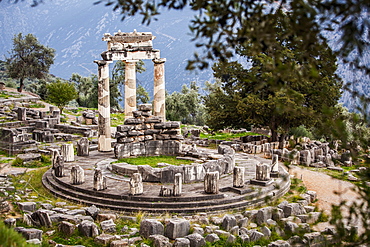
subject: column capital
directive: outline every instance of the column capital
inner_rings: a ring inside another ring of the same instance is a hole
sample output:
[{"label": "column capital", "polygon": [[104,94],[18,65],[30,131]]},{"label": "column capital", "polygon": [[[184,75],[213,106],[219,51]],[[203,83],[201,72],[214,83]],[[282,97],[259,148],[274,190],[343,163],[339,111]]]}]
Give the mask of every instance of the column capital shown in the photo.
[{"label": "column capital", "polygon": [[159,64],[164,63],[166,62],[166,58],[156,58],[152,60],[155,64]]}]

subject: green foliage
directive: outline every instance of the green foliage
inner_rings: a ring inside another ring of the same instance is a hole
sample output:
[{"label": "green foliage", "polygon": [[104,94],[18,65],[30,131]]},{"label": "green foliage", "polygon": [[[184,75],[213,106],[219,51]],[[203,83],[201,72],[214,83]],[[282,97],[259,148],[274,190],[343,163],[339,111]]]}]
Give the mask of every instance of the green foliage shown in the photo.
[{"label": "green foliage", "polygon": [[15,231],[14,230],[13,228],[9,228],[6,226],[5,225],[3,221],[0,221],[0,242],[2,247],[22,247],[31,246],[31,245],[26,243],[26,239],[20,234]]},{"label": "green foliage", "polygon": [[137,104],[145,104],[150,102],[150,98],[149,94],[143,86],[139,85],[137,88],[137,92],[136,90],[137,96]]},{"label": "green foliage", "polygon": [[60,109],[61,113],[66,105],[71,101],[77,98],[77,92],[73,84],[66,82],[62,82],[59,80],[56,81],[47,85],[47,98],[50,102],[54,104]]},{"label": "green foliage", "polygon": [[77,91],[78,93],[76,100],[79,106],[83,107],[92,108],[97,108],[98,106],[97,97],[98,99],[98,79],[96,75],[92,75],[89,77],[82,77],[81,75],[74,73],[70,79],[70,81],[74,83]]},{"label": "green foliage", "polygon": [[291,128],[289,131],[289,135],[293,135],[296,138],[303,137],[307,137],[311,139],[313,139],[313,135],[311,131],[307,129],[304,125],[299,125],[301,126]]},{"label": "green foliage", "polygon": [[[336,69],[336,58],[324,40],[315,39],[315,43],[307,47],[302,36],[289,36],[291,27],[285,13],[279,11],[269,16],[268,25],[274,27],[274,42],[270,41],[270,45],[264,52],[256,54],[249,48],[254,44],[247,44],[238,47],[237,52],[243,58],[250,61],[252,67],[246,67],[238,62],[219,62],[213,66],[214,75],[221,80],[222,84],[211,88],[210,96],[205,98],[206,109],[209,114],[211,123],[223,128],[220,123],[229,124],[233,127],[247,127],[251,123],[260,127],[268,126],[272,133],[272,139],[276,142],[278,129],[282,134],[287,134],[290,128],[299,126],[303,124],[310,127],[321,121],[324,116],[324,110],[335,106],[341,94],[340,91],[342,83],[334,73]],[[220,106],[214,105],[215,98],[220,98],[223,102]],[[315,19],[307,18],[306,22],[314,23]],[[305,53],[310,53],[310,58],[305,57]]]},{"label": "green foliage", "polygon": [[142,157],[128,158],[124,158],[114,162],[112,163],[126,163],[134,165],[148,165],[152,167],[158,167],[157,164],[160,163],[165,163],[173,165],[189,164],[193,162],[189,160],[184,160],[176,159],[176,157],[172,156],[165,156],[161,155],[159,156]]},{"label": "green foliage", "polygon": [[31,34],[24,36],[20,33],[14,36],[13,41],[13,49],[9,53],[10,57],[6,58],[7,65],[6,66],[8,73],[10,77],[15,79],[19,79],[20,81],[19,91],[22,92],[24,84],[24,79],[29,78],[35,78],[40,79],[44,77],[49,71],[50,66],[54,63],[55,50],[51,48],[47,47],[40,44],[35,36]]},{"label": "green foliage", "polygon": [[201,101],[202,101],[201,96],[199,92],[199,88],[196,84],[196,82],[191,82],[189,87],[183,84],[181,92],[174,92],[170,95],[166,95],[166,119],[173,121],[180,121],[184,124],[204,125],[204,106]]}]

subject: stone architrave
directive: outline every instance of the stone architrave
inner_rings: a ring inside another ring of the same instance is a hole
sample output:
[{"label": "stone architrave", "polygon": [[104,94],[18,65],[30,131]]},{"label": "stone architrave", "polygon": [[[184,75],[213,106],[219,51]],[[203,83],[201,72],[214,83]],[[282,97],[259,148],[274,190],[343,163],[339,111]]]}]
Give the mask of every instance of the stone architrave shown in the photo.
[{"label": "stone architrave", "polygon": [[164,121],[165,121],[165,85],[164,64],[167,60],[165,58],[161,58],[159,59],[153,59],[154,67],[154,92],[153,111],[153,115],[159,117]]},{"label": "stone architrave", "polygon": [[26,119],[26,108],[23,107],[19,107],[17,111],[17,119],[20,121],[25,121]]},{"label": "stone architrave", "polygon": [[56,178],[57,177],[63,177],[64,175],[64,157],[60,155],[59,155],[54,159],[53,159],[55,163],[53,165]]},{"label": "stone architrave", "polygon": [[182,190],[182,174],[180,173],[176,173],[178,174],[175,174],[174,182],[173,193],[174,196],[181,196]]},{"label": "stone architrave", "polygon": [[219,192],[219,172],[217,171],[215,172],[208,172],[205,174],[204,181],[204,187],[205,193],[212,194],[218,194]]},{"label": "stone architrave", "polygon": [[134,117],[133,116],[133,111],[136,111],[136,64],[137,60],[126,60],[125,63],[125,119]]},{"label": "stone architrave", "polygon": [[74,148],[72,143],[68,144],[62,144],[61,149],[61,154],[64,158],[64,161],[67,162],[73,162],[74,160]]},{"label": "stone architrave", "polygon": [[75,165],[71,167],[70,180],[73,185],[76,185],[83,184],[85,179],[84,176],[84,172],[83,167],[82,169],[79,165]]},{"label": "stone architrave", "polygon": [[93,180],[94,190],[98,191],[105,190],[107,187],[106,182],[106,178],[107,177],[103,176],[101,169],[97,168],[94,171],[94,177],[93,175],[94,181]]},{"label": "stone architrave", "polygon": [[77,156],[88,156],[89,154],[89,139],[88,141],[87,137],[84,137],[80,139],[77,143]]},{"label": "stone architrave", "polygon": [[244,187],[245,181],[245,168],[243,167],[234,167],[233,176],[233,187],[239,188]]},{"label": "stone architrave", "polygon": [[106,152],[111,151],[111,138],[110,115],[110,101],[109,78],[109,65],[110,61],[97,60],[93,62],[98,64],[98,110],[99,114],[98,121],[98,150],[102,152]]},{"label": "stone architrave", "polygon": [[131,178],[129,184],[129,194],[132,195],[139,195],[143,193],[143,188],[142,177],[140,173],[134,173]]}]

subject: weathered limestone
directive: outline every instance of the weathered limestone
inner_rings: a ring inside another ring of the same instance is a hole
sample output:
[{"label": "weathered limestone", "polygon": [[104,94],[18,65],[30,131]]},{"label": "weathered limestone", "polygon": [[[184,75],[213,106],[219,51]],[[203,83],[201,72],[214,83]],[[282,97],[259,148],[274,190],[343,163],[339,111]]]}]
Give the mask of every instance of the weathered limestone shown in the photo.
[{"label": "weathered limestone", "polygon": [[136,64],[137,60],[126,60],[125,63],[125,119],[133,117],[133,113],[136,109]]},{"label": "weathered limestone", "polygon": [[184,219],[178,218],[171,218],[167,223],[165,229],[164,235],[169,238],[172,239],[174,239],[184,237],[188,235],[190,230],[190,225],[189,221]]},{"label": "weathered limestone", "polygon": [[164,68],[164,64],[166,60],[165,58],[160,58],[162,59],[153,59],[154,65],[154,92],[153,111],[153,115],[156,116],[160,117],[164,122],[165,120],[165,89]]},{"label": "weathered limestone", "polygon": [[111,151],[111,139],[110,116],[110,102],[109,79],[109,61],[98,60],[93,62],[98,63],[98,109],[99,113],[98,122],[99,122],[98,127],[98,151],[104,152]]},{"label": "weathered limestone", "polygon": [[84,137],[80,139],[77,143],[77,156],[88,156],[89,154],[89,142],[88,138]]},{"label": "weathered limestone", "polygon": [[83,236],[90,237],[94,237],[98,235],[99,235],[99,229],[97,225],[93,222],[87,220],[83,220],[78,226],[78,228],[80,232]]},{"label": "weathered limestone", "polygon": [[74,160],[74,148],[72,143],[68,144],[62,144],[61,149],[61,154],[64,158],[64,161],[67,162],[73,162]]},{"label": "weathered limestone", "polygon": [[59,231],[68,236],[72,235],[75,231],[76,229],[76,225],[73,224],[67,221],[62,221],[59,225],[58,230],[59,228]]},{"label": "weathered limestone", "polygon": [[132,195],[139,195],[143,193],[143,188],[142,177],[140,173],[134,173],[131,178],[129,184],[129,194]]},{"label": "weathered limestone", "polygon": [[25,121],[26,119],[26,108],[23,107],[19,107],[17,111],[17,119],[20,121]]},{"label": "weathered limestone", "polygon": [[256,180],[266,181],[270,179],[270,168],[268,164],[261,163],[256,165]]},{"label": "weathered limestone", "polygon": [[64,175],[64,160],[63,156],[59,155],[55,157],[54,161],[55,163],[53,164],[55,176],[58,177],[63,177]]},{"label": "weathered limestone", "polygon": [[215,171],[217,172],[208,172],[205,174],[204,181],[204,187],[205,193],[212,194],[218,194],[219,192],[219,172]]},{"label": "weathered limestone", "polygon": [[140,235],[144,237],[145,238],[147,238],[151,235],[159,234],[162,235],[164,234],[164,227],[162,223],[157,220],[153,219],[144,219],[140,224]]},{"label": "weathered limestone", "polygon": [[61,155],[60,154],[59,150],[57,149],[52,149],[50,150],[51,158],[52,166],[54,169],[54,165],[56,162],[57,156]]},{"label": "weathered limestone", "polygon": [[84,177],[84,169],[77,165],[73,165],[71,169],[70,180],[73,185],[78,185],[84,183],[85,178]]},{"label": "weathered limestone", "polygon": [[103,176],[101,169],[97,168],[94,171],[94,179],[93,183],[94,185],[94,190],[99,191],[107,189],[106,178],[107,177]]},{"label": "weathered limestone", "polygon": [[270,167],[268,164],[260,163],[261,164],[256,164],[256,178],[250,180],[250,183],[253,184],[264,186],[271,184],[272,180],[271,178],[270,180]]},{"label": "weathered limestone", "polygon": [[245,168],[243,167],[234,167],[233,180],[233,187],[239,188],[244,187],[245,181]]},{"label": "weathered limestone", "polygon": [[279,169],[278,162],[278,156],[277,154],[273,154],[272,157],[271,168],[271,172],[274,173],[278,173]]},{"label": "weathered limestone", "polygon": [[181,196],[182,190],[182,174],[180,173],[176,173],[178,174],[175,174],[174,184],[173,191],[173,195],[176,196]]}]

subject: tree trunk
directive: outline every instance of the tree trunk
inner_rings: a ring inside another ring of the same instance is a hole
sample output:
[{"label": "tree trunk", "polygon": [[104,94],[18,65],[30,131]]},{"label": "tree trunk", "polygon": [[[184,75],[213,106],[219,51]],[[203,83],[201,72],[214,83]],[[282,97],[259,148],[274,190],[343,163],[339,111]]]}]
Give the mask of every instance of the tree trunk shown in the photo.
[{"label": "tree trunk", "polygon": [[272,142],[276,142],[278,140],[277,136],[277,132],[275,130],[271,129],[271,138]]},{"label": "tree trunk", "polygon": [[23,84],[24,79],[22,77],[20,80],[20,86],[17,88],[18,92],[22,92],[23,91],[24,83]]},{"label": "tree trunk", "polygon": [[284,144],[286,135],[287,134],[283,133],[280,135],[279,142],[279,149],[283,149],[284,148]]}]

